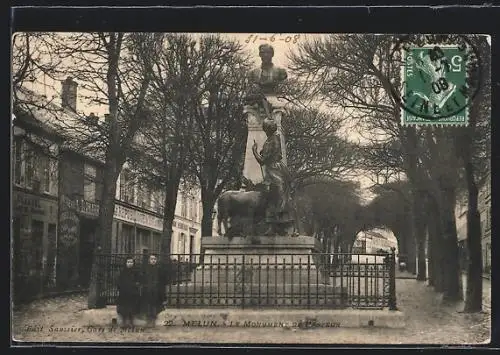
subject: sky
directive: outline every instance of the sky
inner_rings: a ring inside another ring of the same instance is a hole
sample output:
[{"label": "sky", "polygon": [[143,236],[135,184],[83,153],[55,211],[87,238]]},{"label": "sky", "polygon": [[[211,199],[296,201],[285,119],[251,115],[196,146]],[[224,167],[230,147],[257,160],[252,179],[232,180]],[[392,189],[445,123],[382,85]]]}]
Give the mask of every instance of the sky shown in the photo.
[{"label": "sky", "polygon": [[[288,58],[288,54],[296,45],[304,40],[308,36],[314,36],[309,34],[285,34],[263,33],[256,34],[254,33],[230,33],[222,35],[239,41],[248,52],[256,65],[260,64],[260,59],[258,53],[258,46],[265,43],[270,44],[274,47],[274,56],[273,61],[275,65],[286,68],[288,67],[290,62]],[[45,94],[49,99],[53,98],[60,104],[59,92],[61,87],[60,83],[55,82],[46,76],[45,78],[39,78],[39,83],[28,84],[29,88]],[[100,106],[89,106],[86,102],[78,101],[78,110],[88,114],[92,112],[97,115],[102,116],[107,112],[107,108]],[[54,91],[51,87],[55,87]]]}]

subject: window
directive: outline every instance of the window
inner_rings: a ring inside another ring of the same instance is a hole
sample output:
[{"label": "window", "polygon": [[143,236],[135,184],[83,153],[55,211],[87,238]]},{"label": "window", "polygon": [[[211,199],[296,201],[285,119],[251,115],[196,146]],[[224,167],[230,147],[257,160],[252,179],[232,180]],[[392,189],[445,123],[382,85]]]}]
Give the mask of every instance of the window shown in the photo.
[{"label": "window", "polygon": [[195,215],[196,206],[195,205],[195,201],[194,197],[190,197],[189,200],[190,200],[189,207],[189,219],[194,221]]},{"label": "window", "polygon": [[186,242],[186,236],[184,233],[180,233],[178,244],[178,248],[177,252],[179,255],[178,260],[180,261],[184,259],[185,248]]},{"label": "window", "polygon": [[187,197],[185,193],[182,193],[181,202],[181,217],[187,217]]},{"label": "window", "polygon": [[46,154],[40,153],[42,152],[38,152],[33,154],[33,158],[37,166],[35,169],[35,175],[40,182],[40,191],[50,194],[57,194],[57,160],[53,158]]},{"label": "window", "polygon": [[134,229],[133,227],[129,225],[123,224],[122,227],[122,242],[123,240],[122,248],[122,252],[127,253],[134,253],[135,251],[135,240]]},{"label": "window", "polygon": [[95,202],[96,198],[96,168],[93,166],[85,163],[84,168],[84,199],[87,201]]},{"label": "window", "polygon": [[159,233],[154,232],[152,233],[153,243],[152,248],[153,252],[158,253],[160,252],[161,234]]},{"label": "window", "polygon": [[14,180],[16,184],[20,184],[22,180],[22,176],[24,175],[22,171],[23,151],[23,145],[21,140],[20,139],[16,139],[14,143]]},{"label": "window", "polygon": [[128,170],[123,170],[121,174],[120,181],[120,196],[121,200],[130,203],[134,203],[135,197],[133,178],[131,174]]},{"label": "window", "polygon": [[148,209],[151,208],[151,190],[145,185],[141,185],[138,190],[138,206]]},{"label": "window", "polygon": [[163,195],[160,191],[156,190],[155,192],[151,194],[152,210],[159,214],[163,215]]},{"label": "window", "polygon": [[42,169],[41,173],[42,179],[42,191],[49,193],[50,193],[51,189],[51,173],[50,160],[48,156],[45,155],[41,157],[40,161],[41,169]]},{"label": "window", "polygon": [[156,212],[161,215],[165,214],[164,213],[164,209],[161,202],[157,204],[156,208]]},{"label": "window", "polygon": [[49,189],[48,191],[52,194],[57,194],[58,190],[58,163],[57,159],[51,158],[49,158],[49,168],[48,166],[49,174]]},{"label": "window", "polygon": [[35,151],[31,145],[25,144],[24,147],[25,147],[24,151],[25,165],[25,179],[26,187],[31,188],[35,187],[34,186],[34,182],[36,178],[35,152]]},{"label": "window", "polygon": [[152,197],[152,191],[153,190],[149,189],[147,191],[146,199],[146,203],[147,207],[145,208],[151,209]]},{"label": "window", "polygon": [[33,144],[19,139],[14,139],[13,156],[14,183],[19,184],[25,187],[36,190],[36,192],[44,192],[56,195],[58,190],[57,171],[57,165],[58,161],[49,154],[44,153],[42,147]]}]

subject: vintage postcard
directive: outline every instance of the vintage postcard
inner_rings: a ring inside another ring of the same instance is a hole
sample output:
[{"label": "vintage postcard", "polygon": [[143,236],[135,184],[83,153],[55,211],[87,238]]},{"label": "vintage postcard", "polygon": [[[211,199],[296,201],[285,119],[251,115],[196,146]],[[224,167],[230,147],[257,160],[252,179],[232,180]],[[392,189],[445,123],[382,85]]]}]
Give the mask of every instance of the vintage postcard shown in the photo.
[{"label": "vintage postcard", "polygon": [[267,344],[485,344],[491,340],[491,69],[490,36],[481,34],[221,33],[111,32],[15,32],[12,36],[12,81],[11,168],[12,184],[11,333],[14,344],[75,342]]}]

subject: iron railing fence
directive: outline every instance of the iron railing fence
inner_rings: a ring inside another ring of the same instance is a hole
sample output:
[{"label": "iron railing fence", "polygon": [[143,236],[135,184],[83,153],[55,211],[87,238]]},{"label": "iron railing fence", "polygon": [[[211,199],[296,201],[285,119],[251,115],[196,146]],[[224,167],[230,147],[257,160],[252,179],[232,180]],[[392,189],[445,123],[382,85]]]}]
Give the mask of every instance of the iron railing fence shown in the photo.
[{"label": "iron railing fence", "polygon": [[[165,270],[165,307],[169,308],[222,308],[227,307],[250,308],[273,308],[277,307],[298,308],[383,308],[396,309],[395,283],[395,253],[335,253],[254,255],[229,253],[207,254],[173,254],[163,257],[159,254],[159,266]],[[130,254],[102,254],[96,256],[98,275],[93,275],[101,285],[100,295],[105,304],[115,304],[118,293],[116,284],[120,272],[125,264],[125,259]],[[133,255],[138,269],[143,271],[148,259],[143,255]]]}]

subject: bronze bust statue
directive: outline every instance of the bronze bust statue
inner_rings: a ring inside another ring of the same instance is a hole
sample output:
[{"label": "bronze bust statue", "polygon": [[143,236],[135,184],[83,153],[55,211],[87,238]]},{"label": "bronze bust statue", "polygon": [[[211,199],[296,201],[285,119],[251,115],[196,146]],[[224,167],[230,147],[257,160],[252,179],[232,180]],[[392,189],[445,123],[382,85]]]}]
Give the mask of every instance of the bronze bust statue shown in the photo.
[{"label": "bronze bust statue", "polygon": [[263,44],[259,46],[259,55],[261,59],[261,66],[253,69],[249,72],[250,90],[247,96],[247,102],[251,104],[256,103],[261,104],[264,97],[271,95],[277,95],[280,90],[280,86],[284,83],[287,78],[287,73],[285,69],[275,66],[272,61],[274,54],[274,50],[272,46],[268,44]]},{"label": "bronze bust statue", "polygon": [[275,66],[272,61],[274,54],[274,49],[271,45],[265,44],[259,45],[259,55],[262,62],[261,66],[250,71],[249,75],[251,83],[259,86],[263,94],[269,95],[276,94],[279,90],[279,85],[287,79],[287,73],[285,69]]}]

